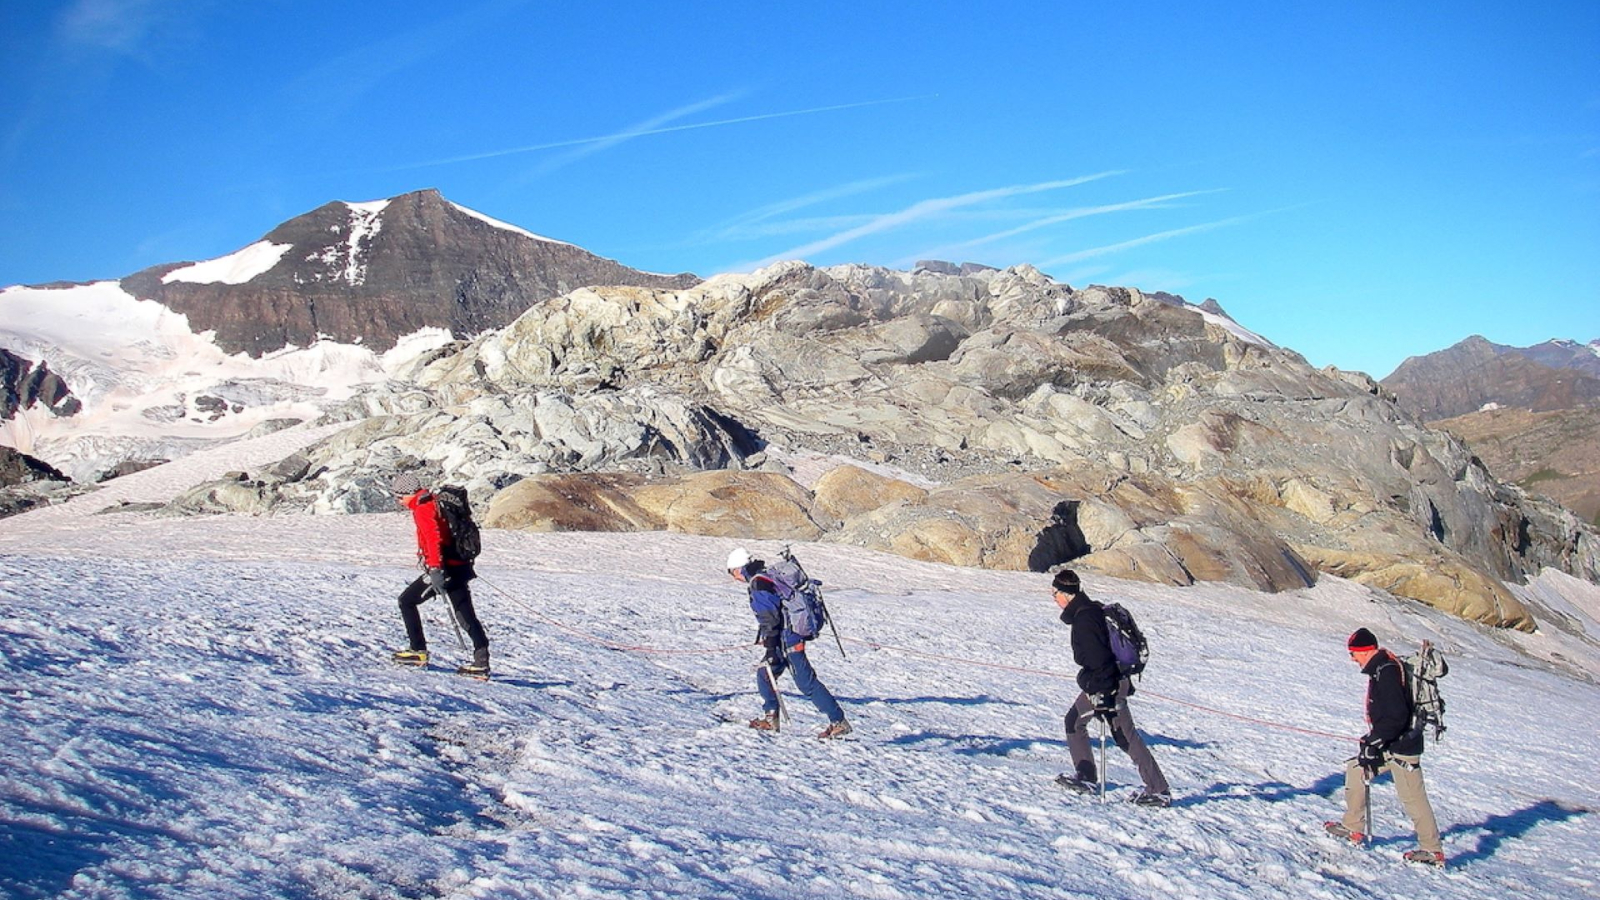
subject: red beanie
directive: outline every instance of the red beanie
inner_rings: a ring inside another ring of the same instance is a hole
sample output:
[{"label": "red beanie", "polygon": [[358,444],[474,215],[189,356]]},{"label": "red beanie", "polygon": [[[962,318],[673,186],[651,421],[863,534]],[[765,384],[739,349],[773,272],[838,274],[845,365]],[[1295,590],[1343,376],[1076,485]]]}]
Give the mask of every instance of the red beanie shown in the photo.
[{"label": "red beanie", "polygon": [[1352,652],[1377,649],[1378,643],[1372,632],[1363,627],[1358,629],[1350,635],[1347,643],[1348,649]]}]

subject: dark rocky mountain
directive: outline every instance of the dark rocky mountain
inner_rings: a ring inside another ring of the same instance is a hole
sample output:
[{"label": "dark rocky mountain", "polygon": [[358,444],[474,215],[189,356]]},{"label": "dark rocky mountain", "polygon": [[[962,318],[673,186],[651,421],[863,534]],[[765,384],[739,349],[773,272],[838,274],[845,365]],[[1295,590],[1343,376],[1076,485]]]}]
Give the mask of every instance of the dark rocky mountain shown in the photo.
[{"label": "dark rocky mountain", "polygon": [[46,364],[27,359],[0,348],[0,421],[12,420],[19,411],[41,406],[57,416],[72,416],[80,410],[81,404],[61,377],[50,370]]},{"label": "dark rocky mountain", "polygon": [[0,489],[33,482],[51,481],[62,482],[69,480],[66,476],[46,463],[8,447],[0,446]]},{"label": "dark rocky mountain", "polygon": [[1600,358],[1592,347],[1565,341],[1552,341],[1525,349],[1496,344],[1476,335],[1442,351],[1408,359],[1380,383],[1393,392],[1402,407],[1428,422],[1473,413],[1490,404],[1525,409],[1535,412],[1576,408],[1600,401]]},{"label": "dark rocky mountain", "polygon": [[200,266],[178,263],[152,267],[122,280],[122,287],[137,298],[154,300],[187,316],[194,331],[214,330],[223,349],[257,356],[290,345],[307,346],[320,336],[385,350],[399,337],[431,325],[467,336],[505,326],[533,304],[587,285],[628,285],[680,289],[699,282],[695,276],[646,274],[564,242],[541,238],[455,205],[431,188],[372,203],[332,202],[277,226],[254,245],[235,254],[232,272],[227,258]]},{"label": "dark rocky mountain", "polygon": [[1571,340],[1552,340],[1527,348],[1512,348],[1517,352],[1533,361],[1553,368],[1575,370],[1600,379],[1600,338],[1584,345]]}]

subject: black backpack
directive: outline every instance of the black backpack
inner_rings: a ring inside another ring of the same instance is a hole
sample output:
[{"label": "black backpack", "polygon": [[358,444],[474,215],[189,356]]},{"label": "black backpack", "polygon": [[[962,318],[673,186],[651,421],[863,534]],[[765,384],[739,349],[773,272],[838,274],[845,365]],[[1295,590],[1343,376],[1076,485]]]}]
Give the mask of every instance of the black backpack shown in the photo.
[{"label": "black backpack", "polygon": [[1103,605],[1111,649],[1117,660],[1120,673],[1124,678],[1139,675],[1145,669],[1149,655],[1149,646],[1146,638],[1127,609],[1115,602]]},{"label": "black backpack", "polygon": [[472,563],[482,550],[480,529],[473,517],[465,488],[453,485],[442,485],[435,489],[434,494],[438,508],[451,537],[451,545],[454,552],[450,556],[462,562]]}]

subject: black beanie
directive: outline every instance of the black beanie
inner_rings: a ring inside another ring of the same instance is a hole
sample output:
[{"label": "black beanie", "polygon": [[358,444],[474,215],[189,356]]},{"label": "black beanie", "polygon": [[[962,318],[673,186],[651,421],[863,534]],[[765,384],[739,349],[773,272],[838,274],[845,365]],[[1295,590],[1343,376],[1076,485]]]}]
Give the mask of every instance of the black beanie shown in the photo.
[{"label": "black beanie", "polygon": [[1353,632],[1348,639],[1347,646],[1350,651],[1372,650],[1377,648],[1378,644],[1377,640],[1371,631],[1363,627]]},{"label": "black beanie", "polygon": [[1053,589],[1069,595],[1076,595],[1080,590],[1081,585],[1079,577],[1075,571],[1068,569],[1063,569],[1054,576],[1052,583]]}]

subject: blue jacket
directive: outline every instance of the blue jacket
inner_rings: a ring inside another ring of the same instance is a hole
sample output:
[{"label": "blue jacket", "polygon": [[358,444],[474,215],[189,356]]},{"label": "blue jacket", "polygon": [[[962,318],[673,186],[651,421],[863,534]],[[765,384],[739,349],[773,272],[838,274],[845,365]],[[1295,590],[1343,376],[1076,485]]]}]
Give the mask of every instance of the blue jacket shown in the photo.
[{"label": "blue jacket", "polygon": [[782,598],[777,592],[773,581],[762,573],[762,566],[758,563],[753,563],[744,570],[751,609],[758,622],[757,642],[767,647],[769,655],[774,659],[782,659],[788,648],[802,642],[798,637],[787,629],[783,609]]}]

